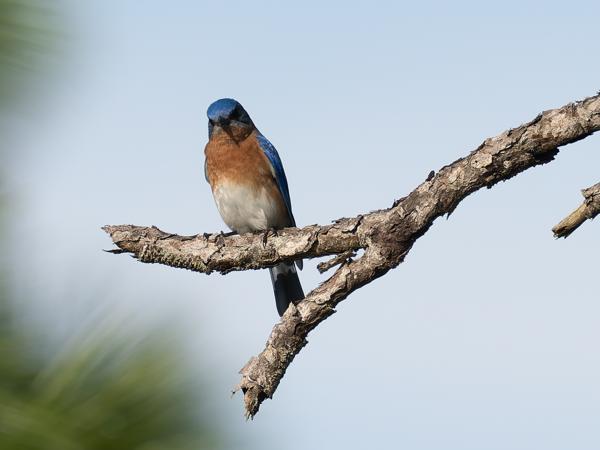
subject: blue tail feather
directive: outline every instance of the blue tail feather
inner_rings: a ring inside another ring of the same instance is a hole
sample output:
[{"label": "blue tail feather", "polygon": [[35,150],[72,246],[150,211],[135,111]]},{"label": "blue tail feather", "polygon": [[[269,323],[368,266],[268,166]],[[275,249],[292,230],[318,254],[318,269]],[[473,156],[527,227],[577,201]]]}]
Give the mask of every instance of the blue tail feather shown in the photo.
[{"label": "blue tail feather", "polygon": [[269,268],[272,283],[278,312],[280,316],[284,314],[291,302],[295,303],[303,299],[304,295],[294,264],[282,263],[274,267]]}]

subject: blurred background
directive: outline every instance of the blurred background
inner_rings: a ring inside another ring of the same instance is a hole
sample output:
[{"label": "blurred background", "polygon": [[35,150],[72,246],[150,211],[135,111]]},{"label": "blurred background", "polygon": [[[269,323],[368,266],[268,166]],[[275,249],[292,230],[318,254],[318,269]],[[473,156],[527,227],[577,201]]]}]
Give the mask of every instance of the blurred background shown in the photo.
[{"label": "blurred background", "polygon": [[[349,2],[177,2],[0,0],[0,207],[3,248],[0,275],[0,449],[402,448],[422,449],[600,449],[600,305],[596,282],[600,239],[597,222],[587,223],[566,241],[553,241],[550,228],[583,201],[579,190],[599,181],[599,135],[564,148],[554,162],[466,199],[448,220],[439,220],[399,268],[352,295],[329,320],[311,334],[309,344],[290,367],[273,400],[266,401],[254,422],[244,421],[241,395],[229,396],[246,361],[261,350],[277,315],[266,271],[207,276],[136,261],[102,252],[112,246],[101,225],[128,223],[157,226],[168,232],[191,234],[224,230],[203,175],[207,106],[221,96],[237,98],[278,149],[285,165],[296,218],[300,226],[385,207],[423,181],[428,173],[472,151],[483,139],[533,118],[538,112],[595,94],[600,87],[600,60],[597,55],[598,2],[504,2],[495,6],[465,1],[451,3]],[[311,260],[300,274],[306,293],[323,280]]]}]

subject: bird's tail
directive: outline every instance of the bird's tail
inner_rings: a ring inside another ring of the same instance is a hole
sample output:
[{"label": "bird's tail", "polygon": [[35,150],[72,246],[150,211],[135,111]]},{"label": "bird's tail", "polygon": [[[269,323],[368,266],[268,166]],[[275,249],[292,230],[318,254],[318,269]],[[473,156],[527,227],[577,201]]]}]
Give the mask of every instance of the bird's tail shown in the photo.
[{"label": "bird's tail", "polygon": [[294,264],[282,263],[276,266],[269,268],[272,283],[275,296],[277,309],[280,316],[282,316],[291,302],[296,302],[303,299],[304,295]]}]

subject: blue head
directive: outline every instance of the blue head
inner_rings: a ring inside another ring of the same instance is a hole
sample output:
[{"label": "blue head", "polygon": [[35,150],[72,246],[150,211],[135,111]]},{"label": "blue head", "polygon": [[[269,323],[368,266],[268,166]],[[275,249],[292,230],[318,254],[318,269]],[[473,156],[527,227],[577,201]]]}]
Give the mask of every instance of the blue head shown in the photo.
[{"label": "blue head", "polygon": [[208,130],[209,128],[209,138],[218,133],[224,132],[232,139],[236,142],[243,140],[254,130],[254,125],[250,117],[240,103],[233,99],[226,98],[215,101],[211,104],[207,110],[207,114],[209,121]]}]

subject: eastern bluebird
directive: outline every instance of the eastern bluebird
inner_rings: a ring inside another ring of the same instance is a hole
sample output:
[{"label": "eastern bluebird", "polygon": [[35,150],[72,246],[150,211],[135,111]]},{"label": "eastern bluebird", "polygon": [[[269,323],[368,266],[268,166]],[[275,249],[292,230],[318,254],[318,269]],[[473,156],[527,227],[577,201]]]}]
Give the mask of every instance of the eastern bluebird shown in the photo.
[{"label": "eastern bluebird", "polygon": [[[258,130],[241,104],[234,100],[225,98],[216,101],[209,106],[207,113],[209,121],[208,126],[209,141],[205,148],[205,177],[210,185],[219,213],[226,224],[233,232],[242,233],[296,226],[292,211],[287,181],[282,163],[276,149]],[[295,302],[305,297],[293,263],[281,263],[269,269],[279,315],[283,315],[290,302]],[[298,268],[302,269],[302,261],[297,261]]]}]

